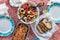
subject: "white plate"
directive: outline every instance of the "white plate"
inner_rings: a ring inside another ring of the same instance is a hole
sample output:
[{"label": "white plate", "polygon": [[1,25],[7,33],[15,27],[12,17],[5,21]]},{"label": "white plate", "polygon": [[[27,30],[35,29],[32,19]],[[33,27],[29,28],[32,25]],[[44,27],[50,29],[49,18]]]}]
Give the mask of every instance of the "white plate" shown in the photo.
[{"label": "white plate", "polygon": [[[9,1],[11,6],[18,7],[22,5],[24,3],[29,1],[27,0],[20,0],[21,2],[17,4],[18,3],[16,3],[12,0]],[[17,1],[18,1],[19,0],[17,0]]]},{"label": "white plate", "polygon": [[[40,16],[36,23],[32,24],[31,23],[31,27],[34,33],[39,39],[44,40],[49,40],[49,39],[52,35],[58,28],[56,24],[52,21],[51,20],[50,16],[48,15],[44,15]],[[46,33],[43,34],[39,33],[36,27],[38,24],[42,19],[43,18],[48,18],[49,22],[50,20],[52,24],[52,29],[51,30],[46,32]]]},{"label": "white plate", "polygon": [[48,7],[47,12],[48,13],[51,15],[52,20],[56,23],[60,23],[60,3],[53,3]]},{"label": "white plate", "polygon": [[7,36],[11,34],[14,30],[14,26],[15,26],[13,21],[10,17],[6,16],[0,15],[0,36]]}]

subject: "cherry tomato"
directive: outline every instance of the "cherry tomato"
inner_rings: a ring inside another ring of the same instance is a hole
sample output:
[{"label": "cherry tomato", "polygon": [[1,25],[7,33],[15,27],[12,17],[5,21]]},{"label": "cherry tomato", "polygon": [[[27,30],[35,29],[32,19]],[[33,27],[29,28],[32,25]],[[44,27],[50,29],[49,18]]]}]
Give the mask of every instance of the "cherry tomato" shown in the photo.
[{"label": "cherry tomato", "polygon": [[26,9],[25,11],[27,14],[28,10],[28,9]]},{"label": "cherry tomato", "polygon": [[36,13],[36,10],[34,10],[30,13],[33,15],[36,15],[37,11]]},{"label": "cherry tomato", "polygon": [[26,5],[25,3],[22,7],[22,8],[27,9],[28,7],[27,3]]}]

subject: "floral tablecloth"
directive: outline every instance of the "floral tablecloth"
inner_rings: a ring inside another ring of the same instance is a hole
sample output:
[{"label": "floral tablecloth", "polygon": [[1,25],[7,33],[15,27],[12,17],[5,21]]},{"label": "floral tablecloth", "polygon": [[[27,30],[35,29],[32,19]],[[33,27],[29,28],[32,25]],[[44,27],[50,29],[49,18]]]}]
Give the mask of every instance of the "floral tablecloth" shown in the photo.
[{"label": "floral tablecloth", "polygon": [[[10,0],[0,0],[0,4],[5,3],[8,7],[9,8],[8,11],[10,16],[14,21],[16,25],[18,23],[17,12],[17,8],[15,7],[10,6],[9,1]],[[50,39],[51,40],[60,40],[60,23],[57,24],[59,28],[59,30],[54,33]],[[27,36],[29,36],[29,40],[33,40],[34,37],[36,37],[32,31],[30,27],[29,35]],[[30,0],[28,1],[32,1],[36,3],[36,4],[41,3],[45,2],[44,3],[46,4],[49,0],[36,0],[38,1],[34,0]],[[0,40],[12,40],[12,34],[6,37],[0,37]]]}]

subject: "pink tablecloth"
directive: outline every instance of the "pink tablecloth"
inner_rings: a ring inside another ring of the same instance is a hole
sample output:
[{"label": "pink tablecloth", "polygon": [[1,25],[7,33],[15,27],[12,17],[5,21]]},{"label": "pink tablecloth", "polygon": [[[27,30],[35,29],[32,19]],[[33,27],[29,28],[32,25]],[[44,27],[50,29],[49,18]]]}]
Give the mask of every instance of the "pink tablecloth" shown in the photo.
[{"label": "pink tablecloth", "polygon": [[[16,25],[18,23],[18,19],[16,13],[17,15],[17,8],[10,6],[9,1],[10,0],[0,0],[0,4],[5,3],[9,8],[8,13],[9,11],[9,15],[11,16],[11,19],[12,17]],[[59,30],[54,33],[50,39],[51,40],[60,40],[60,29]],[[12,33],[10,36],[4,37],[0,37],[0,40],[12,40]],[[29,35],[29,39],[31,40],[35,37],[36,37],[30,28]],[[29,0],[35,2],[36,4],[40,2],[41,3],[45,2],[44,3],[46,4],[49,0],[36,0],[38,1],[34,0]],[[57,24],[59,28],[60,28],[60,23],[58,24]]]}]

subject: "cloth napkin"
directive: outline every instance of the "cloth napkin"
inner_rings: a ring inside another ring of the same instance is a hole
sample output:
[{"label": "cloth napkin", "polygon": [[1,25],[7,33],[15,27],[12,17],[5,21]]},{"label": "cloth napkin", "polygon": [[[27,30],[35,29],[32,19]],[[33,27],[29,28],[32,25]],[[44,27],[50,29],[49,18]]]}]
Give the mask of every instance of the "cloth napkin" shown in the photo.
[{"label": "cloth napkin", "polygon": [[4,13],[6,13],[8,9],[8,8],[5,3],[1,4],[0,5],[0,15],[4,15]]}]

